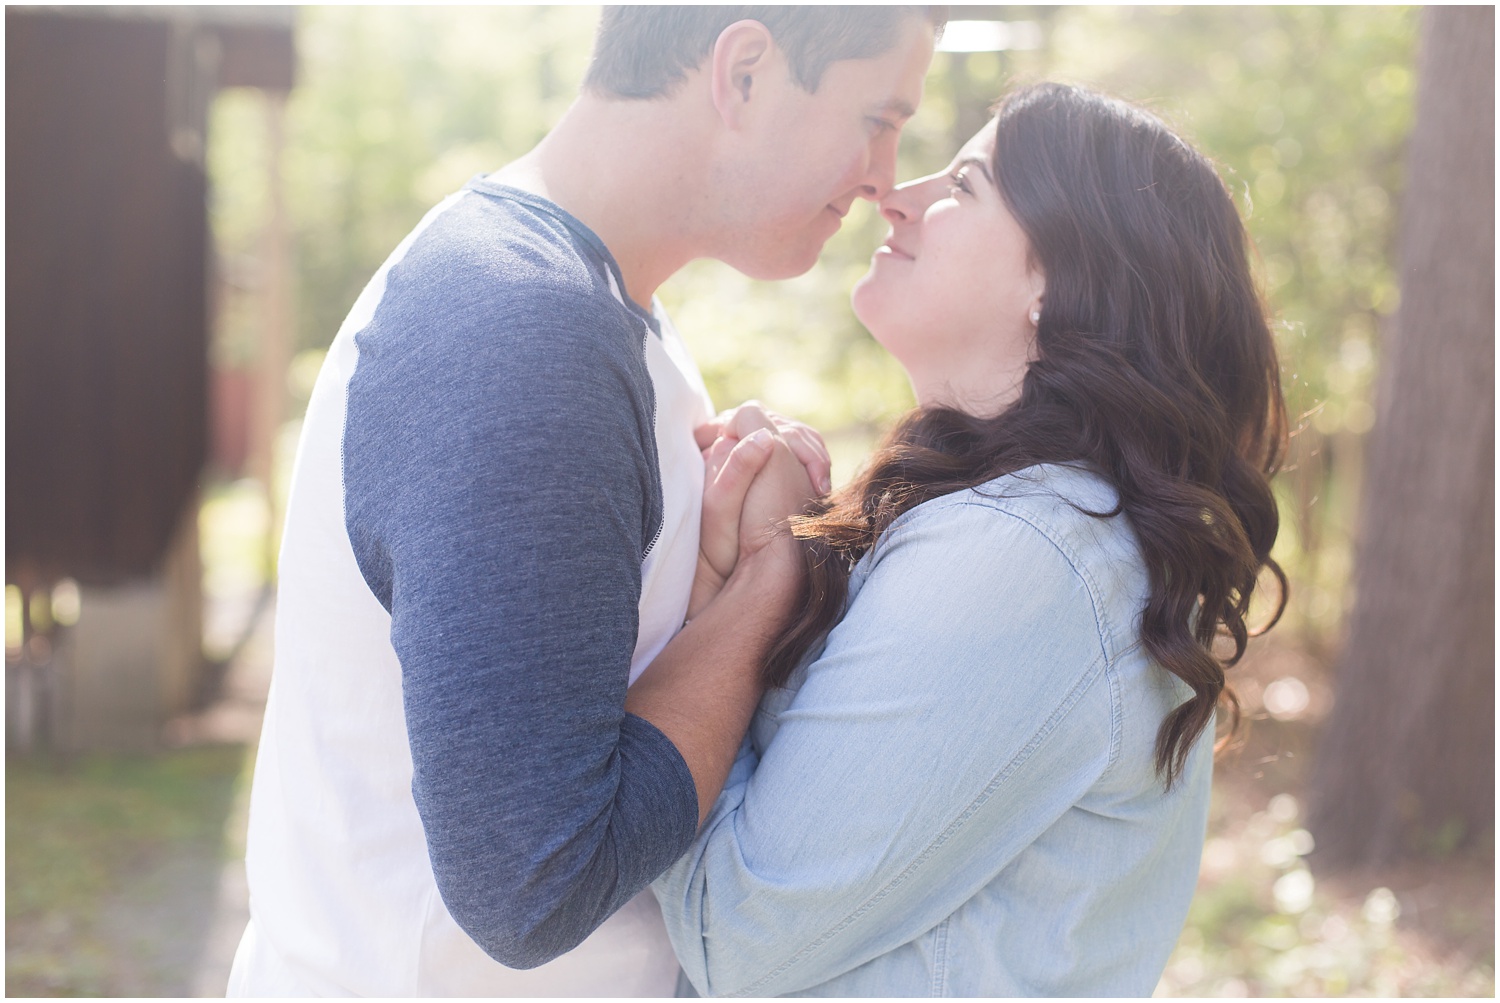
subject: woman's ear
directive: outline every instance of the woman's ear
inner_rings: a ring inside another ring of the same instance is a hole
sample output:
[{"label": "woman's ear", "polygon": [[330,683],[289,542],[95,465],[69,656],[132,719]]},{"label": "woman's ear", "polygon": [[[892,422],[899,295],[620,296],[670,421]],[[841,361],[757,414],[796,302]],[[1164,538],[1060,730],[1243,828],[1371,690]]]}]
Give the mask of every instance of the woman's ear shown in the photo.
[{"label": "woman's ear", "polygon": [[[1027,364],[1033,363],[1040,358],[1039,327],[1045,305],[1045,282],[1033,282],[1034,293],[1028,312],[1029,327],[1025,329],[1023,335],[1027,342]],[[1040,276],[1039,272],[1032,271],[1033,276]]]},{"label": "woman's ear", "polygon": [[775,44],[769,30],[758,20],[741,20],[726,27],[719,35],[711,54],[709,69],[712,100],[720,117],[730,129],[738,128],[742,124],[747,107],[758,94],[758,84],[770,63]]},{"label": "woman's ear", "polygon": [[1028,260],[1028,278],[1031,294],[1031,300],[1028,309],[1028,318],[1033,329],[1037,327],[1040,321],[1045,301],[1046,282],[1045,275],[1038,264],[1033,260]]}]

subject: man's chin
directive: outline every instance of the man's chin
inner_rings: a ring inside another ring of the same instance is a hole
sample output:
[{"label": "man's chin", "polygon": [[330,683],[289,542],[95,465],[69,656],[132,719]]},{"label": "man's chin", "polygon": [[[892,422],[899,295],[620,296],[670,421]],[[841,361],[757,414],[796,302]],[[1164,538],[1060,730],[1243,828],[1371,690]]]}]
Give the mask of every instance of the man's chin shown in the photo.
[{"label": "man's chin", "polygon": [[810,271],[817,262],[823,247],[821,242],[814,245],[774,254],[750,255],[739,254],[722,259],[733,268],[752,279],[763,281],[779,281],[798,277]]}]

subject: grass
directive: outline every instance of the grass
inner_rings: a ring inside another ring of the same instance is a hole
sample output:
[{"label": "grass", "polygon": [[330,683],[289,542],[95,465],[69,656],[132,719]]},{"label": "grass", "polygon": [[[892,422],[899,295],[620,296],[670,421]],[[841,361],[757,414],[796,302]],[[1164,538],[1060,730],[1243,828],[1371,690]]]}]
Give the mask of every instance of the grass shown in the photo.
[{"label": "grass", "polygon": [[[1428,867],[1426,875],[1368,875],[1319,880],[1303,858],[1312,840],[1298,825],[1299,805],[1284,793],[1245,820],[1230,822],[1231,808],[1219,808],[1218,834],[1208,841],[1199,889],[1185,929],[1157,991],[1157,996],[1421,996],[1466,997],[1495,995],[1493,922],[1483,917],[1493,900],[1493,873],[1482,860],[1457,857]],[[1450,884],[1434,928],[1403,920],[1435,877]]]},{"label": "grass", "polygon": [[6,995],[45,996],[182,995],[189,991],[193,963],[205,935],[225,856],[225,822],[234,804],[245,763],[245,748],[238,746],[205,746],[140,757],[89,757],[70,762],[8,758],[6,768]]},{"label": "grass", "polygon": [[[1254,724],[1244,749],[1219,763],[1198,892],[1156,996],[1494,996],[1495,987],[1493,851],[1452,854],[1382,874],[1327,877],[1318,873],[1316,849],[1302,826],[1301,785],[1319,720],[1332,701],[1332,688],[1315,649],[1285,625],[1262,646],[1259,641],[1233,676]],[[244,790],[249,774],[245,746],[185,748],[148,757],[8,760],[6,771],[7,995],[186,995],[206,936],[224,860],[243,852]],[[201,516],[209,595],[252,594],[264,577],[266,502],[253,483],[241,482],[209,492]],[[1289,678],[1301,682],[1301,699],[1286,703],[1279,719],[1265,709]],[[240,627],[239,611],[221,632],[228,638]]]},{"label": "grass", "polygon": [[[1246,750],[1220,764],[1200,884],[1186,927],[1157,991],[1158,996],[1482,996],[1494,995],[1493,868],[1489,859],[1452,857],[1377,876],[1321,879],[1307,865],[1311,839],[1300,827],[1301,806],[1294,793],[1304,737],[1296,727],[1262,720]],[[238,809],[248,771],[243,746],[204,746],[147,757],[82,759],[69,763],[11,759],[7,764],[7,994],[12,995],[181,995],[189,992],[193,962],[213,908],[218,869],[241,846],[243,818]]]}]

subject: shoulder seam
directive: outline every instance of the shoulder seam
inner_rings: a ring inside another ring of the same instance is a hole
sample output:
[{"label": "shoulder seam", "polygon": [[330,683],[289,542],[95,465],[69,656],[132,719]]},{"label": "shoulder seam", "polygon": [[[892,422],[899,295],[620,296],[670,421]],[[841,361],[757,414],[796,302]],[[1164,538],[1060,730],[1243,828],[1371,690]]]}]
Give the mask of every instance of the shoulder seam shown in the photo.
[{"label": "shoulder seam", "polygon": [[[976,499],[964,499],[962,504],[988,508],[1016,519],[1032,527],[1050,543],[1069,564],[1071,570],[1084,582],[1094,614],[1104,672],[1110,691],[1111,745],[1105,773],[1110,772],[1119,761],[1123,744],[1123,697],[1117,670],[1117,660],[1111,656],[1112,642],[1116,633],[1105,606],[1100,599],[1101,589],[1090,571],[1073,550],[1060,537],[1062,536],[1040,519],[1004,504],[1006,500],[981,495]],[[1119,653],[1122,655],[1138,645],[1131,645]]]},{"label": "shoulder seam", "polygon": [[996,499],[961,492],[939,498],[902,514],[881,537],[876,549],[887,539],[887,534],[901,525],[922,519],[924,515],[954,508],[986,509],[1011,518],[1031,527],[1059,553],[1086,587],[1098,634],[1099,652],[1059,704],[1018,753],[997,772],[981,792],[967,805],[951,823],[898,875],[840,921],[772,970],[745,988],[728,994],[735,997],[754,996],[769,982],[788,971],[867,912],[908,879],[1020,768],[1053,732],[1061,719],[1081,701],[1102,674],[1106,679],[1111,727],[1110,749],[1102,776],[1118,761],[1121,744],[1119,688],[1104,626],[1098,586],[1070,549],[1061,543],[1049,529],[1024,513],[996,503]]},{"label": "shoulder seam", "polygon": [[872,550],[872,556],[889,546],[892,532],[951,508],[965,508],[986,509],[1011,518],[1032,528],[1058,552],[1068,564],[1071,571],[1085,583],[1094,617],[1101,651],[1106,660],[1110,660],[1110,642],[1116,633],[1099,599],[1100,587],[1076,553],[1060,539],[1061,535],[1043,521],[1028,513],[1003,504],[1005,500],[975,494],[970,490],[931,500],[904,513],[887,528]]},{"label": "shoulder seam", "polygon": [[[1050,544],[1068,564],[1070,569],[1084,584],[1094,616],[1101,658],[1110,689],[1111,741],[1106,774],[1119,763],[1123,746],[1123,695],[1118,673],[1117,658],[1111,657],[1112,642],[1116,635],[1113,623],[1100,599],[1101,590],[1096,580],[1075,552],[1063,542],[1061,534],[1043,520],[1010,504],[1008,498],[982,494],[972,489],[931,500],[904,513],[882,535],[874,550],[881,550],[893,529],[921,520],[926,515],[954,508],[971,508],[986,509],[1016,520],[1032,528]],[[1122,657],[1139,646],[1139,641],[1126,646],[1117,654]]]}]

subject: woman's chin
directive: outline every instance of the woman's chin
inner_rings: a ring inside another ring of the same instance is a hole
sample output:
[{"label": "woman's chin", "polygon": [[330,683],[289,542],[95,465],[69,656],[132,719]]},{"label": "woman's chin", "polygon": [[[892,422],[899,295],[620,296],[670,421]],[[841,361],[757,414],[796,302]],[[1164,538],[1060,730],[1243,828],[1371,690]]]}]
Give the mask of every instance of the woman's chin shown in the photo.
[{"label": "woman's chin", "polygon": [[862,323],[873,339],[886,353],[892,357],[906,370],[907,366],[899,350],[900,344],[900,338],[893,341],[887,338],[891,331],[877,322],[867,321],[861,318]]},{"label": "woman's chin", "polygon": [[879,295],[879,283],[872,268],[856,282],[851,292],[851,307],[856,317],[873,334],[878,322],[880,311],[878,305]]}]

